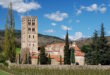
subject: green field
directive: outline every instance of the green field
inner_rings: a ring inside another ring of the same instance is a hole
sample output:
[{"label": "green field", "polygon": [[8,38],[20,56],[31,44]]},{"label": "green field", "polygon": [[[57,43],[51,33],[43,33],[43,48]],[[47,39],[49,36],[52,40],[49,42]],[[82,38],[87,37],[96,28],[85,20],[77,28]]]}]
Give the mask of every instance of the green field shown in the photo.
[{"label": "green field", "polygon": [[0,75],[11,75],[9,73],[2,70],[0,70]]},{"label": "green field", "polygon": [[110,75],[110,72],[109,71],[97,70],[88,70],[90,69],[86,70],[81,69],[83,70],[66,70],[52,69],[15,69],[17,70],[13,70],[13,74],[16,75]]},{"label": "green field", "polygon": [[[82,67],[78,68],[72,68],[74,69],[66,67],[69,69],[64,68],[66,69],[54,68],[50,67],[52,68],[43,68],[39,67],[35,68],[37,67],[31,67],[33,66],[29,67],[25,66],[26,67],[20,66],[13,66],[9,69],[5,67],[6,68],[3,67],[1,68],[0,75],[10,75],[8,73],[4,72],[5,71],[6,71],[13,75],[110,75],[110,68],[108,69],[92,69],[83,67],[81,68]],[[4,71],[2,71],[3,69]]]}]

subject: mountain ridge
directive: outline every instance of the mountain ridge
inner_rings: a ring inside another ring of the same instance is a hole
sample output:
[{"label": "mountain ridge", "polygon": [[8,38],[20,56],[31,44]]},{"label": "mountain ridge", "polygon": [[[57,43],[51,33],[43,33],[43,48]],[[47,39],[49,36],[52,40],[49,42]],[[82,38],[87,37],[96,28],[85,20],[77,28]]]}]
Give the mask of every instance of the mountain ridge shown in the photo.
[{"label": "mountain ridge", "polygon": [[[64,41],[64,39],[59,38],[59,37],[47,35],[42,34],[38,33],[38,42],[39,46],[44,46],[48,44],[57,43],[65,42]],[[21,30],[15,30],[16,42],[17,46],[18,44],[20,48],[21,42]],[[3,43],[4,35],[4,30],[0,30],[0,43]]]},{"label": "mountain ridge", "polygon": [[[59,37],[47,35],[41,34],[39,32],[38,37],[38,42],[39,46],[44,46],[48,44],[59,43],[64,43],[64,39],[59,38]],[[81,48],[83,45],[87,45],[91,43],[92,42],[92,38],[82,38],[84,39],[80,39],[76,41],[77,45]],[[16,43],[19,48],[21,45],[21,30],[15,30],[16,39]],[[4,35],[4,30],[0,30],[0,43],[3,43]],[[109,46],[110,44],[110,36],[106,36],[106,37],[108,41]]]}]

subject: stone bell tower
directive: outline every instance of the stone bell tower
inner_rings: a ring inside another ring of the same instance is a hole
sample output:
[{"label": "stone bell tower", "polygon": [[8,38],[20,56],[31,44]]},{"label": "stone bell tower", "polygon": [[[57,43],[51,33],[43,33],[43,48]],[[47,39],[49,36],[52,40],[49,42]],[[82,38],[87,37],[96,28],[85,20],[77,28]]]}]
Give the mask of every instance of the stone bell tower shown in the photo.
[{"label": "stone bell tower", "polygon": [[37,55],[38,51],[38,34],[37,21],[37,17],[31,16],[24,16],[23,18],[22,16],[22,21],[21,34],[21,50],[23,50],[27,48],[28,48],[31,55],[33,54],[31,53],[36,53]]}]

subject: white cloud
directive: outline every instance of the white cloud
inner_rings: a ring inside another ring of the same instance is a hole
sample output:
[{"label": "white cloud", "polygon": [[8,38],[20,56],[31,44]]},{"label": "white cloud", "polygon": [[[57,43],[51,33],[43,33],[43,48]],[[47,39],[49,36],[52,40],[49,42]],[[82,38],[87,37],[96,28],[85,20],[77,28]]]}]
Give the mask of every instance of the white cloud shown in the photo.
[{"label": "white cloud", "polygon": [[59,22],[57,21],[63,21],[64,19],[68,17],[68,14],[64,12],[61,13],[60,11],[56,11],[55,13],[47,14],[44,15],[45,17],[51,20]]},{"label": "white cloud", "polygon": [[83,37],[83,33],[81,32],[77,32],[73,35],[70,35],[69,38],[71,40],[75,40],[73,41],[78,40]]},{"label": "white cloud", "polygon": [[97,11],[101,13],[105,13],[107,9],[107,8],[104,4],[100,5],[98,5],[94,3],[95,4],[93,4],[89,6],[82,6],[76,11],[76,15],[78,15],[82,13],[84,11],[93,12],[97,12]]},{"label": "white cloud", "polygon": [[51,23],[52,26],[56,26],[56,23],[52,22],[54,23]]},{"label": "white cloud", "polygon": [[[11,0],[11,1],[13,4],[13,10],[17,11],[19,13],[24,13],[28,11],[37,9],[41,8],[41,5],[36,2],[32,2],[26,3],[22,1],[24,0]],[[0,5],[4,8],[8,8],[8,6],[10,2],[10,0],[0,0]]]},{"label": "white cloud", "polygon": [[80,9],[78,9],[76,13],[78,15],[82,13],[82,10]]},{"label": "white cloud", "polygon": [[98,7],[98,5],[97,4],[93,4],[90,6],[86,7],[87,9],[87,11],[97,11]]},{"label": "white cloud", "polygon": [[61,28],[64,30],[71,30],[73,29],[64,25],[61,25]]},{"label": "white cloud", "polygon": [[76,23],[80,23],[80,19],[79,21],[77,18]]},{"label": "white cloud", "polygon": [[45,31],[47,33],[51,33],[56,32],[52,29],[49,29]]},{"label": "white cloud", "polygon": [[100,6],[99,10],[101,13],[105,13],[107,9],[106,8],[105,6],[101,7]]}]

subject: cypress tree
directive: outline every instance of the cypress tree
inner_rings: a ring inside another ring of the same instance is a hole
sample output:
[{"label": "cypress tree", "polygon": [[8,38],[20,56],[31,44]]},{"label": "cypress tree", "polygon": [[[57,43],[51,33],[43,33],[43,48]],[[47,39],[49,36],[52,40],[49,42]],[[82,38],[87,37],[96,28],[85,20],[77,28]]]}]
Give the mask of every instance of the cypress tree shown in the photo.
[{"label": "cypress tree", "polygon": [[75,63],[75,59],[74,50],[73,48],[70,48],[71,53],[70,56],[70,60],[72,64]]},{"label": "cypress tree", "polygon": [[11,62],[15,62],[16,58],[16,52],[15,39],[14,26],[15,26],[13,13],[12,10],[12,3],[10,3],[10,5],[8,9],[8,13],[6,25],[5,32],[5,36],[4,45],[4,49],[7,59],[11,61]]},{"label": "cypress tree", "polygon": [[62,56],[60,54],[60,65],[62,65]]},{"label": "cypress tree", "polygon": [[51,60],[50,53],[48,59],[48,64],[51,64]]},{"label": "cypress tree", "polygon": [[6,57],[7,60],[8,58],[9,46],[10,45],[9,42],[9,34],[8,29],[8,25],[6,23],[5,28],[5,32],[4,45],[4,54]]},{"label": "cypress tree", "polygon": [[40,62],[40,56],[38,54],[38,59],[37,63],[39,66]]},{"label": "cypress tree", "polygon": [[15,24],[14,19],[12,8],[12,3],[10,3],[9,14],[8,13],[9,19],[8,17],[9,21],[9,34],[10,42],[9,40],[10,44],[9,56],[9,60],[12,62],[15,62],[16,56],[16,52],[15,39],[15,35],[14,28]]},{"label": "cypress tree", "polygon": [[31,56],[29,51],[29,64],[31,64]]},{"label": "cypress tree", "polygon": [[70,54],[69,45],[68,32],[68,30],[65,38],[65,42],[64,51],[64,64],[70,64]]},{"label": "cypress tree", "polygon": [[48,60],[48,58],[46,56],[45,52],[45,48],[43,47],[41,47],[40,54],[40,64],[43,65],[47,64]]}]

